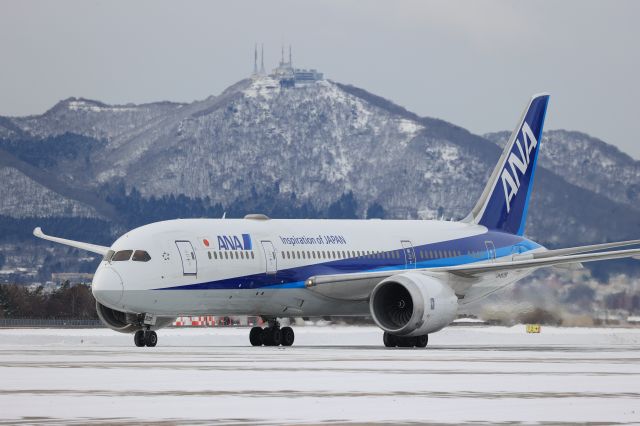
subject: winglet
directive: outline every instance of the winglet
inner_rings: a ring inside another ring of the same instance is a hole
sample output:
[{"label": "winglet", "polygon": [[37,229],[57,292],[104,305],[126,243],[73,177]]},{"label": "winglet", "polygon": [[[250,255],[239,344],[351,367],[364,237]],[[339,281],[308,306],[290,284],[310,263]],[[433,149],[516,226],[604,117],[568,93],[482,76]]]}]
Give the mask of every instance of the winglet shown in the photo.
[{"label": "winglet", "polygon": [[93,244],[76,241],[57,237],[50,236],[45,234],[40,227],[36,227],[33,231],[33,235],[39,238],[50,241],[88,251],[103,255],[104,255],[111,249],[108,247]]}]

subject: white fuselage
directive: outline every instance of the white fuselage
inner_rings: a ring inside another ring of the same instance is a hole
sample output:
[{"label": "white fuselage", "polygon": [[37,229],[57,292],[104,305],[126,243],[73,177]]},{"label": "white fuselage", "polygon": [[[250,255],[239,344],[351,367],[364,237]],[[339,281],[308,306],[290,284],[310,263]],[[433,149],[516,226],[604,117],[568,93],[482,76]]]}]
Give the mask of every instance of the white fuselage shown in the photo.
[{"label": "white fuselage", "polygon": [[[305,280],[312,276],[380,271],[387,270],[399,273],[410,269],[453,265],[474,262],[493,262],[511,258],[513,254],[542,249],[538,244],[519,236],[488,231],[485,227],[458,222],[398,220],[310,220],[236,219],[186,219],[159,222],[140,227],[123,235],[110,248],[115,252],[137,250],[148,252],[150,258],[146,261],[122,260],[101,261],[94,278],[93,292],[99,302],[113,309],[135,313],[150,313],[160,316],[192,315],[201,314],[281,316],[367,315],[370,309],[366,300],[345,300],[328,297],[305,288]],[[475,294],[466,300],[475,299],[513,282],[526,273],[496,274],[474,285]]]}]

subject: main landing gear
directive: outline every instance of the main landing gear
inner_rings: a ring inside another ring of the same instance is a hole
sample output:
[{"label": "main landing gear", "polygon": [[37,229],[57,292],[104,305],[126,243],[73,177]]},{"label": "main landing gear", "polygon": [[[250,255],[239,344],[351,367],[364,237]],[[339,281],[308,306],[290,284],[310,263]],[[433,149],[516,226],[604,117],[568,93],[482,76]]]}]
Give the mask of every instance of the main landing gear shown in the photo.
[{"label": "main landing gear", "polygon": [[278,345],[286,346],[290,346],[294,343],[295,337],[294,330],[290,327],[286,327],[280,328],[280,324],[275,320],[268,320],[268,326],[264,328],[258,327],[253,327],[250,332],[249,339],[252,346],[280,346]]},{"label": "main landing gear", "polygon": [[150,347],[154,347],[157,345],[158,339],[156,332],[148,329],[138,330],[134,335],[134,342],[137,347],[143,347],[145,346]]},{"label": "main landing gear", "polygon": [[386,347],[404,347],[408,348],[413,347],[423,348],[427,346],[428,342],[428,335],[425,335],[414,337],[397,336],[386,332],[384,332],[383,337],[383,342]]}]

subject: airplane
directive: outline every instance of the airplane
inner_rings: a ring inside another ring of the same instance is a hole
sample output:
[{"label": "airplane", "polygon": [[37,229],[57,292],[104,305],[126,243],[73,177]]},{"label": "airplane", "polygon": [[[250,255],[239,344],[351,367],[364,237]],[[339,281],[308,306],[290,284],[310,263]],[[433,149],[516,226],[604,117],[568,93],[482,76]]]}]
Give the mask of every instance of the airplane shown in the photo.
[{"label": "airplane", "polygon": [[553,266],[566,267],[587,262],[640,256],[640,249],[621,248],[640,243],[636,240],[551,250],[523,236],[549,98],[549,94],[538,94],[530,99],[480,197],[467,217],[460,221],[414,220],[383,220],[273,219],[261,214],[250,214],[242,219],[177,219],[153,223],[128,231],[108,247],[46,235],[39,227],[33,230],[35,236],[104,256],[91,282],[99,318],[114,331],[133,333],[135,346],[155,347],[158,341],[156,330],[171,324],[177,316],[210,314],[260,316],[268,326],[251,328],[248,339],[253,346],[291,346],[296,338],[292,327],[280,327],[279,317],[370,316],[382,332],[385,347],[427,347],[429,335],[444,328],[472,304],[513,283],[539,268]]}]

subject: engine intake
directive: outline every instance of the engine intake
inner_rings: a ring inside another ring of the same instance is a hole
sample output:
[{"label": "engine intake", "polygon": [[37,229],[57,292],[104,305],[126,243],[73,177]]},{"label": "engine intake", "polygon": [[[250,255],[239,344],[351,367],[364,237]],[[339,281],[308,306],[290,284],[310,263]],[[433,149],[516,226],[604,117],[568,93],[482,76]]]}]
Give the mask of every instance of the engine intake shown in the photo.
[{"label": "engine intake", "polygon": [[418,336],[434,332],[443,328],[454,320],[457,312],[457,298],[453,291],[448,285],[437,278],[416,272],[408,272],[392,276],[382,281],[374,288],[370,298],[370,312],[377,325],[383,330],[395,335],[404,336]]}]

